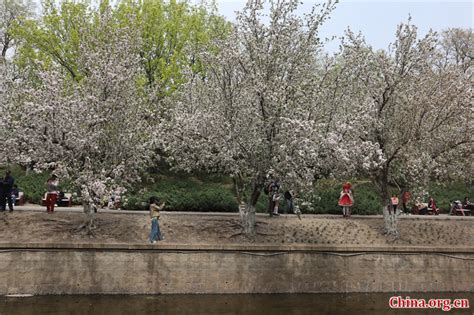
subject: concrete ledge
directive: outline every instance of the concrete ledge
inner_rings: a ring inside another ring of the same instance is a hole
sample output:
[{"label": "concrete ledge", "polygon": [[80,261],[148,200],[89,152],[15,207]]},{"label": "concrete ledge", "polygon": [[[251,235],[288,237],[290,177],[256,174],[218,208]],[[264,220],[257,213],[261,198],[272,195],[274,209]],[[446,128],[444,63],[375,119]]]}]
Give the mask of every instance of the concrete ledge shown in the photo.
[{"label": "concrete ledge", "polygon": [[243,244],[168,244],[164,243],[152,244],[138,244],[116,243],[111,244],[99,243],[0,243],[0,251],[9,250],[49,250],[54,249],[61,250],[120,251],[200,251],[210,252],[215,251],[221,252],[225,251],[265,252],[330,252],[353,253],[367,252],[382,253],[457,253],[474,254],[474,247],[459,246],[443,247],[415,246],[346,246],[299,244],[285,245],[261,245],[257,244],[253,245]]},{"label": "concrete ledge", "polygon": [[161,244],[157,245],[139,244],[104,244],[82,243],[72,244],[50,243],[0,243],[0,295],[17,294],[232,294],[275,293],[414,292],[474,292],[474,248],[392,247],[388,246],[366,247],[306,245],[263,245]]}]

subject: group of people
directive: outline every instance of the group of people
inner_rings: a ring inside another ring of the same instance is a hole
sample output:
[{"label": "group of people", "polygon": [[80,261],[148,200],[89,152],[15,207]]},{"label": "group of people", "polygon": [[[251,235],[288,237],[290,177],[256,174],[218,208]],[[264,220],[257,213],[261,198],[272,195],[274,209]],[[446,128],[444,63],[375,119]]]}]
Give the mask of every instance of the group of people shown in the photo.
[{"label": "group of people", "polygon": [[[279,211],[280,201],[282,196],[280,192],[280,188],[281,188],[279,179],[275,179],[268,184],[264,188],[264,193],[268,195],[268,212],[270,216],[280,216]],[[343,185],[338,204],[342,207],[343,211],[343,217],[349,217],[351,213],[350,208],[353,206],[354,200],[351,188],[353,186],[347,182],[343,184]],[[294,194],[291,190],[286,190],[283,195],[287,205],[286,210],[290,213],[294,213],[299,215],[298,209],[295,212],[294,199]]]},{"label": "group of people", "polygon": [[458,200],[454,201],[450,210],[450,215],[456,215],[461,212],[463,216],[467,211],[468,215],[472,215],[472,213],[471,213],[474,209],[474,203],[471,202],[467,196],[463,199],[462,203],[460,200]]},{"label": "group of people", "polygon": [[[264,187],[264,191],[268,196],[268,212],[270,216],[279,216],[279,209],[281,197],[280,188],[281,188],[279,179],[275,179],[268,184]],[[286,190],[283,195],[284,199],[286,200],[287,206],[286,210],[290,213],[295,213],[293,197],[294,193],[290,190]]]},{"label": "group of people", "polygon": [[440,213],[440,209],[439,209],[435,200],[432,196],[429,196],[428,201],[427,203],[416,201],[412,209],[412,213],[414,214],[425,215],[430,214],[437,215]]},{"label": "group of people", "polygon": [[[339,200],[338,205],[342,207],[343,217],[349,217],[351,214],[351,207],[353,206],[354,200],[353,194],[351,189],[352,185],[347,182],[343,184]],[[409,213],[408,204],[411,198],[411,193],[408,191],[404,191],[401,195],[402,203],[400,208],[399,205],[399,199],[397,195],[393,194],[387,207],[389,214],[396,214],[398,210],[401,213]],[[411,209],[412,214],[427,215],[427,214],[438,215],[440,211],[433,196],[429,196],[428,202],[424,203],[417,200]],[[463,202],[456,201],[453,208],[465,209],[470,210],[474,210],[474,205],[469,201],[468,197],[465,197]]]},{"label": "group of people", "polygon": [[[5,211],[8,203],[8,208],[10,212],[14,211],[14,207],[16,203],[16,199],[19,198],[20,193],[18,188],[12,175],[10,170],[7,170],[4,177],[0,179],[0,210],[1,212]],[[46,182],[47,190],[46,202],[47,212],[51,214],[54,210],[54,206],[57,201],[59,193],[58,186],[59,182],[56,175],[52,175]]]}]

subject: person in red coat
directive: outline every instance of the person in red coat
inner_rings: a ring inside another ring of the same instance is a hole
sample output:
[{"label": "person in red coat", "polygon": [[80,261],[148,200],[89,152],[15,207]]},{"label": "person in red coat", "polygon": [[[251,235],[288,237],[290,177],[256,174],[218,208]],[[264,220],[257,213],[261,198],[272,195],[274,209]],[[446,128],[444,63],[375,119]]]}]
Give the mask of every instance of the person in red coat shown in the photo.
[{"label": "person in red coat", "polygon": [[350,208],[353,204],[353,197],[351,187],[351,183],[347,182],[343,184],[338,204],[342,207],[343,211],[343,217],[349,217],[350,215]]}]

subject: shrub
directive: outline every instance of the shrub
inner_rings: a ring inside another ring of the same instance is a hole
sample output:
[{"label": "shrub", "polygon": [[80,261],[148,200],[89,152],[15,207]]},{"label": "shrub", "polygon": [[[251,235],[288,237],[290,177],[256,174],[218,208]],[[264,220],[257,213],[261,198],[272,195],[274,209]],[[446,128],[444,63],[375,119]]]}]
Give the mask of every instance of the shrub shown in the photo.
[{"label": "shrub", "polygon": [[[186,178],[177,178],[160,176],[155,184],[152,184],[148,187],[144,187],[140,190],[136,190],[125,196],[123,206],[125,209],[136,210],[143,210],[148,209],[148,199],[152,196],[157,196],[161,199],[166,202],[165,210],[170,211],[201,211],[224,212],[234,212],[238,211],[238,205],[231,189],[222,184],[210,183],[203,182],[199,179],[190,177]],[[142,186],[146,186],[145,182]]]}]

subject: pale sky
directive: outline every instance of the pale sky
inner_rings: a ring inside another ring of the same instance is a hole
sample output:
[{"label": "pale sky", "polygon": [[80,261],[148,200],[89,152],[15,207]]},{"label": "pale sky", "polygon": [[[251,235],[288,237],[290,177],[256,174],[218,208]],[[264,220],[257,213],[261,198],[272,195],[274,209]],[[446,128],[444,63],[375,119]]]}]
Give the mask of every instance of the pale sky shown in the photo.
[{"label": "pale sky", "polygon": [[[412,18],[412,23],[419,28],[419,36],[423,36],[430,28],[437,31],[452,27],[473,28],[474,0],[344,0],[340,0],[340,2],[332,13],[331,18],[322,28],[320,34],[322,38],[335,36],[339,37],[343,35],[348,26],[355,32],[361,31],[368,43],[376,49],[386,49],[389,43],[394,41],[396,26],[401,22],[406,22],[410,14]],[[240,11],[244,6],[247,0],[215,0],[221,14],[231,21],[235,20],[235,11]],[[326,2],[321,0],[301,0],[302,4],[299,9],[300,13],[309,12],[314,4],[320,2]],[[336,41],[325,46],[327,51],[335,51],[340,43]],[[203,0],[188,0],[192,3],[199,3]],[[41,0],[34,0],[37,4]],[[99,0],[91,0],[94,2]]]},{"label": "pale sky", "polygon": [[[347,26],[356,32],[361,31],[370,45],[377,49],[387,48],[389,43],[394,41],[396,26],[401,22],[406,22],[410,14],[412,18],[412,23],[418,27],[420,36],[425,35],[430,28],[437,31],[451,27],[472,28],[474,9],[472,0],[420,0],[416,1],[402,0],[340,0],[340,2],[332,13],[331,18],[321,29],[321,37],[342,36]],[[219,12],[230,20],[235,20],[235,12],[244,8],[245,0],[217,0]],[[309,12],[314,4],[322,1],[314,0],[302,0],[303,4],[299,8],[299,12]],[[338,41],[325,47],[329,52],[337,49]]]}]

